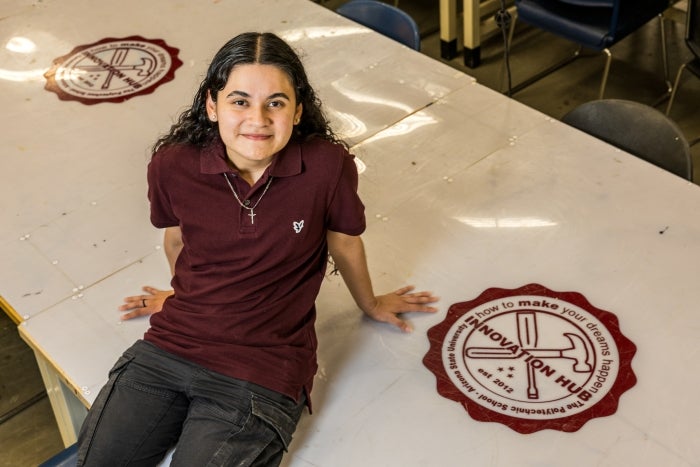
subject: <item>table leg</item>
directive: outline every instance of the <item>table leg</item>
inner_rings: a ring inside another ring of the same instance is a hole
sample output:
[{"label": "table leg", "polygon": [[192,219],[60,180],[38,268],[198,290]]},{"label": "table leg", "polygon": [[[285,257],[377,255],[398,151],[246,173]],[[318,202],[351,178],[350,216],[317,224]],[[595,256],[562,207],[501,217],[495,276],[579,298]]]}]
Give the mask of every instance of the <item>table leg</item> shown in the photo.
[{"label": "table leg", "polygon": [[448,60],[454,59],[457,55],[458,34],[457,29],[457,0],[440,0],[439,4],[440,18],[440,36],[441,58]]},{"label": "table leg", "polygon": [[463,0],[463,10],[464,20],[463,24],[464,40],[464,65],[470,68],[474,68],[479,66],[481,59],[480,55],[481,25],[480,4],[480,0]]},{"label": "table leg", "polygon": [[58,427],[64,446],[68,447],[76,442],[79,431],[83,421],[87,414],[86,402],[82,400],[68,388],[50,361],[45,358],[40,351],[35,348],[22,333],[22,325],[20,325],[20,335],[30,346],[34,353]]}]

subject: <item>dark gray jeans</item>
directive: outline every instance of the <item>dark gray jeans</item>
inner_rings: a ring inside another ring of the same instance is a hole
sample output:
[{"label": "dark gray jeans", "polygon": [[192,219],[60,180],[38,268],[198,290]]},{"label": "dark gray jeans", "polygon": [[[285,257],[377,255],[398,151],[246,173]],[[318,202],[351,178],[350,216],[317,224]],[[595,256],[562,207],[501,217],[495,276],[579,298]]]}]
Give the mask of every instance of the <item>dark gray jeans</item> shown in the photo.
[{"label": "dark gray jeans", "polygon": [[213,372],[163,351],[144,341],[138,341],[124,353],[110,372],[109,380],[93,404],[81,429],[79,437],[78,466],[156,466],[171,447],[177,446],[170,466],[278,466],[289,444],[304,406],[304,399],[298,403],[287,397],[259,386]]}]

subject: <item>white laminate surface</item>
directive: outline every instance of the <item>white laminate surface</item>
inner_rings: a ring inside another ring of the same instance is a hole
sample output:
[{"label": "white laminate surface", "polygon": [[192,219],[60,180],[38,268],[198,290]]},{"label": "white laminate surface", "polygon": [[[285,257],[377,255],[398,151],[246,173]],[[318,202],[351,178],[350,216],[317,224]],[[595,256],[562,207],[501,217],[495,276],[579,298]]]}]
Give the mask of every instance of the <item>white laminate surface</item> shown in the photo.
[{"label": "white laminate surface", "polygon": [[[700,322],[694,303],[700,269],[693,244],[700,233],[700,222],[687,216],[700,201],[699,187],[547,118],[502,144],[487,157],[469,163],[469,148],[453,148],[454,172],[442,166],[447,178],[440,177],[439,162],[420,155],[421,131],[399,137],[376,138],[362,145],[367,167],[361,190],[369,206],[370,220],[365,238],[373,274],[380,289],[408,281],[437,292],[442,298],[441,312],[434,316],[410,316],[416,331],[408,337],[361,318],[336,277],[326,282],[319,300],[320,370],[316,390],[318,413],[304,418],[290,464],[351,466],[370,458],[378,465],[444,465],[467,462],[477,465],[695,465],[700,452],[693,440],[698,409],[692,407],[699,378],[690,368],[699,352],[695,336]],[[590,420],[575,434],[547,430],[524,436],[498,423],[473,422],[460,405],[437,395],[434,377],[420,362],[428,350],[427,329],[441,321],[448,305],[472,299],[490,287],[516,288],[535,281],[556,289],[582,292],[593,304],[617,314],[622,332],[639,347],[631,365],[639,382],[621,397],[616,415]],[[473,133],[489,139],[479,123],[464,119],[457,125],[467,134]],[[436,104],[423,112],[437,118],[443,107]],[[499,117],[508,119],[505,105]],[[457,127],[453,120],[444,127]],[[541,117],[532,111],[532,121]],[[389,148],[400,157],[388,155]]]}]

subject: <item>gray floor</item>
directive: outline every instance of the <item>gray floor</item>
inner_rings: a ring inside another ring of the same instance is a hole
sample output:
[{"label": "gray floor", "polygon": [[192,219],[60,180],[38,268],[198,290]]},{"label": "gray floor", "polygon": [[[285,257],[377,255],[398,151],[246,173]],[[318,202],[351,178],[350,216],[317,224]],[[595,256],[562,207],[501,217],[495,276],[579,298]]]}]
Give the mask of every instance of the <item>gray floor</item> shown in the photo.
[{"label": "gray floor", "polygon": [[[35,466],[62,448],[61,441],[47,398],[42,396],[43,386],[31,352],[19,337],[15,326],[4,314],[0,314],[0,467]],[[658,23],[652,22],[637,33],[625,39],[612,49],[614,59],[605,97],[635,100],[665,110],[663,69],[660,52]],[[602,56],[592,55],[575,62],[515,94],[513,98],[558,119],[579,104],[596,98],[603,67]],[[425,0],[400,0],[399,6],[415,18],[421,30],[423,53],[442,61],[475,77],[482,84],[500,91],[503,74],[503,46],[501,37],[497,36],[485,39],[482,44],[482,65],[473,69],[464,66],[460,57],[446,62],[440,58],[439,24],[437,2]],[[575,51],[575,46],[543,32],[519,24],[514,39],[510,62],[513,86]],[[686,73],[671,115],[690,141],[700,137],[700,80]],[[671,14],[666,22],[667,42],[669,50],[670,75],[673,79],[680,64],[690,59],[690,53],[683,42],[684,25],[682,15]],[[700,143],[692,147],[695,165],[695,183],[700,182]],[[329,0],[323,3],[330,8],[336,8],[344,0]]]}]

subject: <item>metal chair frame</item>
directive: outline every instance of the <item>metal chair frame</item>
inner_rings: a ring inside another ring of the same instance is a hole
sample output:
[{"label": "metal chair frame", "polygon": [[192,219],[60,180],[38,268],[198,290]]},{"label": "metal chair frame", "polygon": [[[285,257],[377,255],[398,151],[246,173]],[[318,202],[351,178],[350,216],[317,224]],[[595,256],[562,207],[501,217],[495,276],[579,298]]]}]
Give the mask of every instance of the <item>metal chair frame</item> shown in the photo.
[{"label": "metal chair frame", "polygon": [[683,71],[688,70],[700,79],[700,0],[688,0],[686,23],[685,41],[694,58],[680,66],[673,85],[672,90],[666,110],[666,115],[669,115],[678,89]]},{"label": "metal chair frame", "polygon": [[[511,91],[513,94],[533,84],[548,75],[558,70],[571,63],[582,56],[583,46],[579,46],[572,56],[566,58],[558,63],[527,79],[513,87]],[[663,13],[658,15],[660,27],[661,39],[661,48],[664,74],[664,78],[666,85],[666,95],[672,92],[673,87],[670,82],[669,76],[668,57],[666,45],[666,38]],[[605,55],[605,63],[598,95],[598,99],[602,99],[604,95],[606,88],[612,61],[612,54],[609,47],[605,47],[599,51]],[[516,10],[510,25],[507,42],[507,48],[511,46],[516,23],[518,16]],[[581,2],[561,0],[566,3],[570,3],[578,5],[590,6],[588,2],[583,1]]]}]

